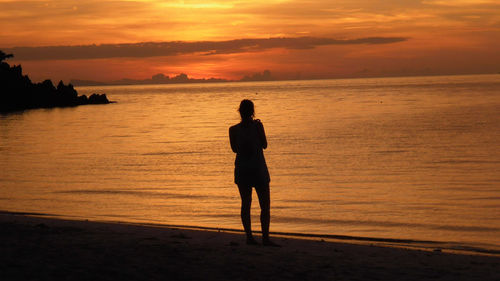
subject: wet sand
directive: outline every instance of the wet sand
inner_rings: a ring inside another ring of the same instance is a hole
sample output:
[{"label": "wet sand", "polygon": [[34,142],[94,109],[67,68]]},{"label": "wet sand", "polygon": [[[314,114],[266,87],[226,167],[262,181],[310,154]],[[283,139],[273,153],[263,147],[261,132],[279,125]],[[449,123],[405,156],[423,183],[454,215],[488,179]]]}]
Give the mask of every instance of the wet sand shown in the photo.
[{"label": "wet sand", "polygon": [[277,237],[273,240],[280,244],[281,248],[246,245],[243,234],[235,233],[119,223],[110,223],[70,220],[4,212],[0,214],[0,280],[11,280],[500,280],[500,256],[493,256],[461,254],[364,244],[357,244]]}]

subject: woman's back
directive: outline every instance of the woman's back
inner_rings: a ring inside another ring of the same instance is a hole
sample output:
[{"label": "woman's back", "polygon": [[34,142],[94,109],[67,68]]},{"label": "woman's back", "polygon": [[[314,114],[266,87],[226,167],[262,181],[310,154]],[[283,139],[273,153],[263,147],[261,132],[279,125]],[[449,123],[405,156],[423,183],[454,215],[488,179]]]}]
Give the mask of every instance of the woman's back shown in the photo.
[{"label": "woman's back", "polygon": [[256,159],[262,151],[262,147],[257,126],[255,121],[251,121],[253,122],[240,123],[232,127],[231,126],[232,134],[232,138],[234,138],[234,142],[236,149],[237,157],[241,161],[251,161]]},{"label": "woman's back", "polygon": [[270,180],[268,171],[263,152],[263,148],[267,148],[267,141],[262,123],[258,120],[247,120],[230,127],[229,132],[232,151],[236,153],[235,166],[235,182],[242,182],[252,184],[269,182]]}]

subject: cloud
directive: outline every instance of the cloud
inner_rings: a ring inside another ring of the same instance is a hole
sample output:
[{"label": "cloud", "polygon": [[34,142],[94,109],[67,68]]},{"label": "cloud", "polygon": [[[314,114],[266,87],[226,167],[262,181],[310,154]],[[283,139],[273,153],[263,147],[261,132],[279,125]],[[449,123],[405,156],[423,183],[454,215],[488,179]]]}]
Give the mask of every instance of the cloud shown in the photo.
[{"label": "cloud", "polygon": [[5,49],[3,50],[9,53],[13,53],[18,60],[63,60],[86,59],[117,58],[121,57],[140,58],[162,56],[172,56],[188,54],[199,54],[204,55],[225,54],[255,52],[276,48],[295,49],[312,49],[319,46],[332,45],[375,44],[386,44],[406,41],[408,38],[396,37],[372,37],[353,39],[340,39],[313,37],[303,37],[289,38],[283,37],[281,38],[255,39],[240,39],[221,41],[210,41],[188,42],[183,41],[161,42],[150,42],[119,44],[86,45],[72,46],[17,47]]},{"label": "cloud", "polygon": [[452,1],[434,0],[428,0],[421,3],[431,5],[450,6],[454,7],[459,6],[475,6],[479,5],[498,4],[497,0],[456,0]]}]

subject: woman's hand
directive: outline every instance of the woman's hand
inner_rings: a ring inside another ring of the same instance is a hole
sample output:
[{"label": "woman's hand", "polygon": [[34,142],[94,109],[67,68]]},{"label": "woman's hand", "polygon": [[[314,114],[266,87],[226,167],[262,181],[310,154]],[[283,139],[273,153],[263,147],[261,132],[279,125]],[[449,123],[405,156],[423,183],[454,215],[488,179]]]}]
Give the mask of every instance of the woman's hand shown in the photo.
[{"label": "woman's hand", "polygon": [[263,149],[266,149],[267,147],[267,140],[263,124],[261,123],[260,119],[255,119],[254,121],[256,122],[259,134],[260,141]]}]

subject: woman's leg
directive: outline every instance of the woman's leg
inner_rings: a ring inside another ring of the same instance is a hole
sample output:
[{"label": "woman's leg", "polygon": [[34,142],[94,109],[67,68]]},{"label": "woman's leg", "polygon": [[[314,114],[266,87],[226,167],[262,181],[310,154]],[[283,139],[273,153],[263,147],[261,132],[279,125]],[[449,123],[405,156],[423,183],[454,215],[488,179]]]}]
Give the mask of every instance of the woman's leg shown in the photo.
[{"label": "woman's leg", "polygon": [[256,191],[258,196],[261,212],[260,217],[262,232],[262,237],[263,241],[269,241],[269,235],[270,213],[270,193],[269,184],[264,184],[266,185],[261,185],[256,187]]},{"label": "woman's leg", "polygon": [[255,241],[253,238],[251,227],[251,216],[250,214],[252,198],[252,186],[238,185],[238,187],[241,199],[241,218],[242,222],[247,238],[247,243],[252,245]]},{"label": "woman's leg", "polygon": [[266,185],[257,186],[256,189],[258,195],[261,211],[260,220],[261,218],[262,236],[262,241],[264,246],[282,247],[281,246],[271,241],[269,237],[270,213],[270,191],[269,184],[264,184]]}]

